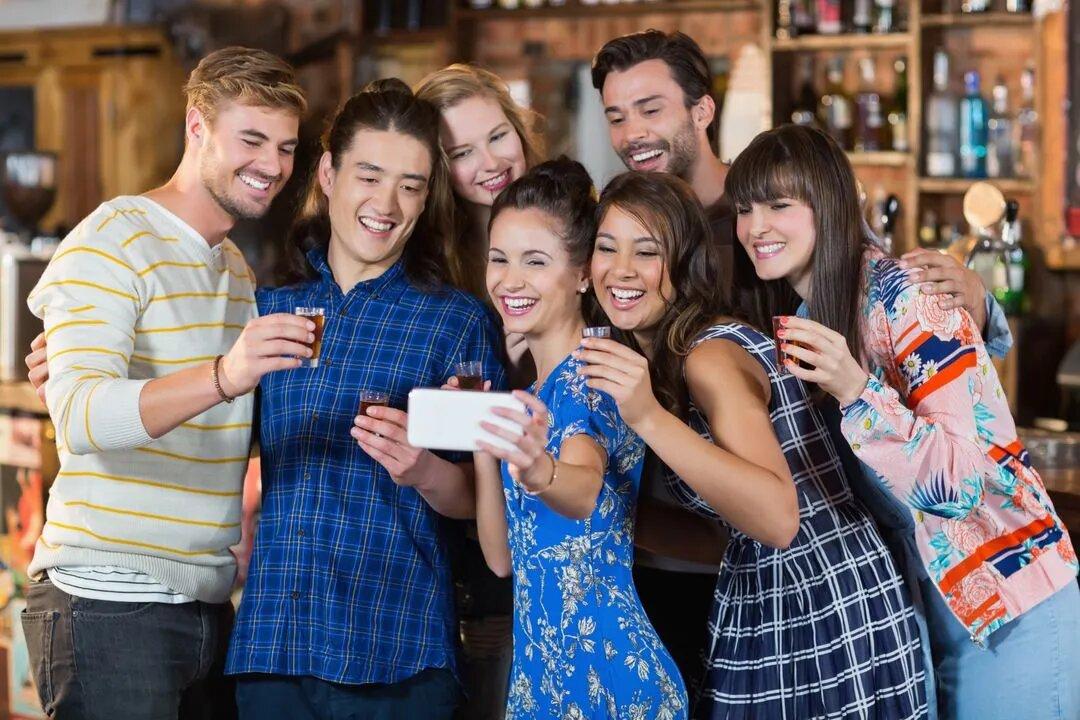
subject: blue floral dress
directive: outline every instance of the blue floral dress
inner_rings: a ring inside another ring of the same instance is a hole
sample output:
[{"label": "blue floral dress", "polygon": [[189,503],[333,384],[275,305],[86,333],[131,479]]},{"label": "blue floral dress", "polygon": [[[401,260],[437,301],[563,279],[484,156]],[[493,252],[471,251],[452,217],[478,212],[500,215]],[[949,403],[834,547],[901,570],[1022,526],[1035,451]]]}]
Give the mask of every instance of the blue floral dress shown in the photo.
[{"label": "blue floral dress", "polygon": [[580,362],[569,356],[551,374],[537,395],[549,409],[548,451],[558,459],[563,441],[582,433],[594,439],[607,454],[606,469],[595,509],[588,519],[577,521],[558,514],[537,497],[526,495],[510,476],[504,462],[502,468],[514,579],[514,652],[506,719],[525,718],[671,720],[687,716],[687,694],[677,667],[648,620],[634,588],[632,576],[634,519],[645,450],[644,444],[621,419],[616,404],[608,395],[589,389],[577,372]]}]

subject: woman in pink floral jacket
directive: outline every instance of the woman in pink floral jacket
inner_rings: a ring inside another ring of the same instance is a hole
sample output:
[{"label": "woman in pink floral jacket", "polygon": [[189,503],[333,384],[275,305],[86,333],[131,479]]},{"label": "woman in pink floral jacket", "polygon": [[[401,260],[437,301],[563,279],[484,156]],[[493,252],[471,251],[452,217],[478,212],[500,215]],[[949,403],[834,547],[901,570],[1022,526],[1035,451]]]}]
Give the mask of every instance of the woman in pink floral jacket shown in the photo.
[{"label": "woman in pink floral jacket", "polygon": [[843,151],[825,134],[806,128],[784,126],[758,136],[733,164],[725,186],[738,211],[737,236],[744,251],[736,257],[739,291],[759,323],[791,311],[791,290],[802,300],[801,317],[784,317],[779,333],[791,373],[835,398],[839,405],[839,430],[866,470],[865,479],[904,517],[894,524],[919,580],[936,674],[940,718],[1080,718],[1080,592],[1076,583],[1077,559],[1071,540],[1018,436],[1003,391],[974,321],[965,310],[943,308],[941,296],[922,293],[905,269],[877,248],[863,230],[854,175]]}]

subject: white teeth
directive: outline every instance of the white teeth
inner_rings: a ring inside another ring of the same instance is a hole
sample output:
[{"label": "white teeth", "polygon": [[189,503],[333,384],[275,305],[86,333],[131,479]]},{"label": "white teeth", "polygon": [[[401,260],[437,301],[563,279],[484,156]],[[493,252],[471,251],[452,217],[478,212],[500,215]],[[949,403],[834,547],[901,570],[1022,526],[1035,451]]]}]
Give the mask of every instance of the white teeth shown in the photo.
[{"label": "white teeth", "polygon": [[482,182],[481,185],[487,189],[493,189],[499,185],[505,180],[508,171],[505,171],[494,177]]},{"label": "white teeth", "polygon": [[530,307],[536,303],[536,299],[526,298],[504,298],[504,301],[509,308],[514,309],[522,309],[528,307]]},{"label": "white teeth", "polygon": [[618,299],[624,301],[636,300],[644,295],[644,291],[619,288],[611,288],[611,293]]},{"label": "white teeth", "polygon": [[754,249],[760,254],[770,254],[780,251],[785,245],[785,243],[771,243],[773,244],[761,245],[757,245]]},{"label": "white teeth", "polygon": [[370,229],[377,232],[387,232],[393,227],[393,223],[387,222],[383,222],[363,217],[360,220],[361,224]]},{"label": "white teeth", "polygon": [[260,181],[250,176],[242,174],[238,176],[243,183],[255,189],[262,191],[268,189],[270,185],[270,181]]},{"label": "white teeth", "polygon": [[658,149],[631,155],[632,159],[636,162],[643,162],[652,158],[660,155],[662,151]]}]

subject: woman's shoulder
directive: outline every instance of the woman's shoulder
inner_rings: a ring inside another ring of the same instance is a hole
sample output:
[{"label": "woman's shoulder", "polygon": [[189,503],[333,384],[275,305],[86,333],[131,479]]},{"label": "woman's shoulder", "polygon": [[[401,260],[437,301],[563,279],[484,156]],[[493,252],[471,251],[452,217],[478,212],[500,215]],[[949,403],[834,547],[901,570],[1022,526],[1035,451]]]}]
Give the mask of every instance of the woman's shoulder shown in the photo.
[{"label": "woman's shoulder", "polygon": [[898,260],[879,251],[867,253],[865,258],[868,307],[880,303],[888,313],[910,301],[918,289],[910,277],[907,270],[900,265]]},{"label": "woman's shoulder", "polygon": [[[723,348],[724,345],[733,344],[745,351],[755,355],[761,352],[772,352],[774,345],[773,338],[747,322],[735,318],[723,317],[714,320],[710,325],[700,332],[691,345],[688,356],[706,348]],[[736,348],[730,348],[721,351],[726,352],[737,352]],[[719,343],[709,342],[716,340],[724,340],[730,343]],[[710,350],[714,352],[719,350]]]}]

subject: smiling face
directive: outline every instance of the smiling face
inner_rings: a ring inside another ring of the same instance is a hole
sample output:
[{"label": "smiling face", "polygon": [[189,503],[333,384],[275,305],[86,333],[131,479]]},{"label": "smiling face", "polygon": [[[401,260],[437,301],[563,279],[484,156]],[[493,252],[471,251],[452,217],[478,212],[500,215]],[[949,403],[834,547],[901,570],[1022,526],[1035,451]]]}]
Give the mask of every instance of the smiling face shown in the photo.
[{"label": "smiling face", "polygon": [[601,306],[614,325],[624,331],[647,334],[656,329],[674,295],[669,275],[665,269],[664,252],[661,243],[637,218],[617,206],[612,206],[601,220],[593,253],[590,273],[593,286]]},{"label": "smiling face", "polygon": [[537,336],[581,321],[581,294],[588,288],[587,267],[573,265],[560,233],[559,221],[541,210],[533,208],[525,209],[507,208],[498,214],[491,228],[486,281],[489,294],[503,320],[507,332]]},{"label": "smiling face", "polygon": [[473,95],[442,111],[440,125],[440,143],[449,160],[453,192],[467,202],[490,207],[499,193],[509,184],[523,175],[526,170],[526,159],[521,139],[495,99],[482,95]]},{"label": "smiling face", "polygon": [[691,112],[686,106],[684,93],[664,60],[652,59],[637,64],[623,71],[613,71],[605,78],[602,95],[612,146],[629,170],[667,172],[687,180],[700,155],[702,142],[706,143],[704,125],[698,126]]},{"label": "smiling face", "polygon": [[288,110],[230,102],[218,109],[212,123],[206,123],[198,109],[189,110],[189,140],[198,143],[196,149],[200,181],[214,200],[228,215],[237,220],[258,218],[265,214],[274,198],[291,175],[298,138],[299,119],[295,113]]},{"label": "smiling face", "polygon": [[802,297],[808,297],[808,287],[816,236],[814,212],[807,203],[789,198],[778,198],[767,202],[755,202],[737,205],[736,235],[754,265],[758,277],[765,280],[786,279]]},{"label": "smiling face", "polygon": [[396,131],[359,130],[341,158],[331,158],[329,153],[323,153],[318,170],[321,187],[328,199],[331,224],[330,254],[372,269],[365,276],[375,276],[398,260],[424,209],[433,170],[433,159],[425,144],[410,136]]}]

